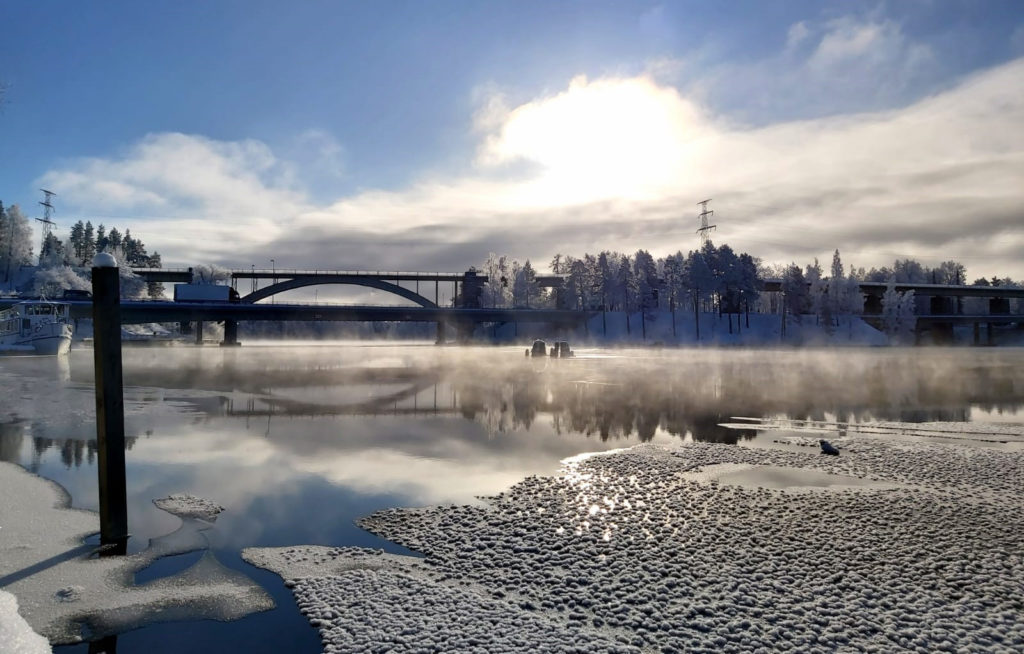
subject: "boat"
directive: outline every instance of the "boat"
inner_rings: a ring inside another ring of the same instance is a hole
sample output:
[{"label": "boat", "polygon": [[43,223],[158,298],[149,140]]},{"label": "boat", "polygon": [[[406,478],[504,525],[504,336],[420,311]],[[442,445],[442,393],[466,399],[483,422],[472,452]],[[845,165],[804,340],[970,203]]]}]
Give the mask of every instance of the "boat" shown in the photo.
[{"label": "boat", "polygon": [[55,355],[66,354],[70,349],[72,329],[69,319],[69,304],[44,300],[27,300],[18,303],[0,312],[0,354],[20,354]]}]

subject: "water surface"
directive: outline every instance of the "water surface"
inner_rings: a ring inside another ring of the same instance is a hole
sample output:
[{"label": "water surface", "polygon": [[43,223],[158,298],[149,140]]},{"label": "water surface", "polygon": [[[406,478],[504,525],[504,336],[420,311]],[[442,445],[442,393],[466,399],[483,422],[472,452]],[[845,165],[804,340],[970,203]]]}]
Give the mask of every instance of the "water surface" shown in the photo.
[{"label": "water surface", "polygon": [[[522,347],[437,347],[426,344],[246,344],[240,348],[194,347],[128,348],[124,350],[130,549],[139,551],[152,538],[174,530],[178,520],[152,506],[152,499],[183,492],[208,498],[227,508],[208,535],[211,550],[224,564],[243,571],[272,593],[279,609],[232,623],[205,622],[148,626],[118,637],[118,652],[320,651],[317,635],[299,614],[279,578],[244,563],[237,553],[244,547],[298,544],[355,545],[405,551],[354,526],[355,519],[382,508],[474,502],[477,496],[497,493],[526,476],[554,474],[565,457],[645,442],[670,443],[690,440],[757,444],[756,425],[740,430],[719,426],[740,417],[780,420],[1010,422],[1024,421],[1024,351],[1017,349],[730,350],[578,349],[574,359],[529,358]],[[92,351],[76,350],[68,357],[0,359],[0,459],[15,462],[66,487],[75,507],[97,509]],[[177,572],[199,558],[189,555],[162,561],[139,575],[138,583]]]}]

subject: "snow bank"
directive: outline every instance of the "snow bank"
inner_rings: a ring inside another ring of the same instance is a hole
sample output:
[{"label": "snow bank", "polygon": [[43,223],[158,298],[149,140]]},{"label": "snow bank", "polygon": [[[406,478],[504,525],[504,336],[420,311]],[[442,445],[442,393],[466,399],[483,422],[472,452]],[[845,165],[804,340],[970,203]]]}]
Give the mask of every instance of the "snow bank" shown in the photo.
[{"label": "snow bank", "polygon": [[0,589],[0,653],[7,654],[50,654],[52,650],[46,638],[34,632],[18,611],[18,603],[15,596]]},{"label": "snow bank", "polygon": [[[827,457],[810,448],[789,451],[696,443],[669,450],[647,445],[612,454],[572,459],[561,477],[527,479],[483,505],[382,511],[360,522],[368,530],[426,555],[422,560],[352,550],[305,547],[245,550],[246,560],[273,569],[287,579],[305,616],[320,630],[325,651],[362,651],[371,643],[395,652],[420,651],[424,643],[445,651],[773,651],[1012,651],[1024,646],[1020,591],[1024,578],[1021,537],[1024,532],[1024,453],[987,448],[967,448],[944,444],[891,442],[850,436],[832,440],[843,450],[840,457]],[[743,473],[778,475],[785,482],[759,486]]]},{"label": "snow bank", "polygon": [[0,497],[8,498],[0,504],[0,586],[18,598],[21,614],[31,627],[54,644],[66,644],[127,631],[150,622],[209,618],[229,621],[274,606],[269,596],[250,579],[221,565],[208,550],[194,566],[172,576],[161,578],[143,585],[133,585],[134,574],[162,556],[209,549],[204,533],[211,525],[190,515],[200,514],[209,519],[216,504],[187,496],[173,496],[159,501],[182,518],[182,524],[174,533],[152,540],[146,550],[130,556],[97,558],[97,547],[83,544],[84,538],[99,531],[96,513],[69,508],[69,497],[59,486],[35,476],[16,465],[4,462],[0,464]]},{"label": "snow bank", "polygon": [[[654,344],[693,345],[698,343],[712,345],[772,346],[781,345],[836,346],[876,346],[888,344],[888,337],[859,319],[845,320],[830,332],[815,322],[814,316],[801,316],[800,321],[789,317],[784,338],[781,332],[781,316],[766,314],[734,315],[700,314],[699,328],[692,312],[658,310],[654,311],[626,313],[621,311],[597,312],[581,327],[558,337],[575,343],[650,345]],[[519,322],[483,328],[478,331],[478,337],[525,342],[532,338],[553,338],[552,326],[540,323]]]}]

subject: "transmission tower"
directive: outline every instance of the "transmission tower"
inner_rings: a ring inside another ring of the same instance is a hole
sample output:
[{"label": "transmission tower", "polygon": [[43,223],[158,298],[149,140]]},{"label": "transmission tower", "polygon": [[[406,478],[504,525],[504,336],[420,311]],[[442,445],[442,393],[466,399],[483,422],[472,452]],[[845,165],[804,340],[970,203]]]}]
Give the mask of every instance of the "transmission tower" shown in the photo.
[{"label": "transmission tower", "polygon": [[52,219],[52,215],[54,208],[51,202],[51,198],[56,196],[55,193],[45,189],[40,189],[44,194],[44,200],[38,203],[44,207],[44,214],[43,218],[36,218],[36,220],[42,223],[43,235],[43,244],[45,244],[55,223]]},{"label": "transmission tower", "polygon": [[714,214],[714,210],[707,210],[707,205],[712,199],[707,199],[697,203],[698,205],[702,206],[702,210],[699,215],[700,221],[700,227],[697,231],[701,240],[701,245],[702,247],[710,241],[709,231],[714,230],[717,225],[708,225],[708,217]]}]

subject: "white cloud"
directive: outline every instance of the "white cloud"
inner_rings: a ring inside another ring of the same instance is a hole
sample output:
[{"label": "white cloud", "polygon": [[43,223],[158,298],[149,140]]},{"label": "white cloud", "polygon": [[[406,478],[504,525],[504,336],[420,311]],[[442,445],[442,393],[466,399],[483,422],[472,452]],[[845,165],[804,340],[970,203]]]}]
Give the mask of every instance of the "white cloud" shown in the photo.
[{"label": "white cloud", "polygon": [[791,25],[787,33],[786,48],[791,49],[796,48],[804,42],[810,34],[810,30],[805,21],[800,21]]},{"label": "white cloud", "polygon": [[[950,258],[964,259],[972,274],[1024,276],[1015,248],[1024,245],[1024,100],[1024,58],[986,72],[950,90],[901,109],[780,123],[760,128],[741,128],[722,120],[678,92],[647,77],[574,80],[561,92],[513,107],[483,95],[475,129],[483,130],[475,169],[461,177],[424,179],[402,191],[364,191],[319,207],[287,183],[288,167],[257,142],[225,143],[181,134],[152,136],[120,157],[76,162],[43,178],[68,200],[97,213],[117,208],[174,217],[151,226],[130,227],[167,258],[203,262],[188,249],[202,239],[198,252],[209,261],[239,265],[273,256],[286,267],[461,270],[496,250],[543,263],[554,253],[647,248],[658,254],[695,247],[696,200],[714,197],[719,239],[769,260],[802,260],[840,249],[846,262],[869,266],[888,263],[896,256],[916,256],[933,263]],[[861,35],[850,26],[833,28],[837,39],[827,48],[833,61],[849,60],[866,43],[887,38],[885,28]],[[529,163],[514,176],[494,177],[491,170],[519,162]]]},{"label": "white cloud", "polygon": [[151,134],[116,157],[80,159],[43,175],[40,184],[59,189],[63,200],[86,216],[130,226],[142,220],[146,225],[136,233],[148,232],[148,247],[179,258],[208,259],[222,256],[226,248],[265,246],[282,232],[281,216],[293,216],[304,209],[303,195],[291,186],[294,175],[289,164],[278,160],[266,145],[256,140],[226,142],[180,133]]}]

